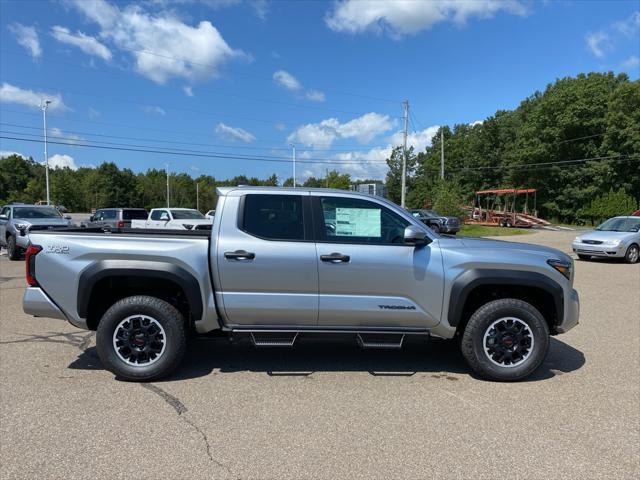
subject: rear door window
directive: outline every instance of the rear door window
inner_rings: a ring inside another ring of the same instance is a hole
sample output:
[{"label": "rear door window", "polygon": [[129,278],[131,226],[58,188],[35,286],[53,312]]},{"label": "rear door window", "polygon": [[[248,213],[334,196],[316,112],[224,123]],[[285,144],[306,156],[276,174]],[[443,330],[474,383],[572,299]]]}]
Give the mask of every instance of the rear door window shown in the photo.
[{"label": "rear door window", "polygon": [[275,195],[249,194],[244,197],[244,205],[242,223],[242,229],[246,232],[257,237],[272,240],[292,241],[305,239],[302,197],[297,195]]}]

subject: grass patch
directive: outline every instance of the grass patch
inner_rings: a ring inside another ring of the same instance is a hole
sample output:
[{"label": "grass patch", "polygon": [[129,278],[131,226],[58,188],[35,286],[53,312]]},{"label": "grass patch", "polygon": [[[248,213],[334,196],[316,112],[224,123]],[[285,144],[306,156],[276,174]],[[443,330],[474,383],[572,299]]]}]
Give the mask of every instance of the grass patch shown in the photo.
[{"label": "grass patch", "polygon": [[535,229],[512,228],[500,227],[495,227],[480,225],[462,225],[460,232],[456,235],[463,237],[475,237],[498,236],[508,236],[528,234],[535,233]]}]

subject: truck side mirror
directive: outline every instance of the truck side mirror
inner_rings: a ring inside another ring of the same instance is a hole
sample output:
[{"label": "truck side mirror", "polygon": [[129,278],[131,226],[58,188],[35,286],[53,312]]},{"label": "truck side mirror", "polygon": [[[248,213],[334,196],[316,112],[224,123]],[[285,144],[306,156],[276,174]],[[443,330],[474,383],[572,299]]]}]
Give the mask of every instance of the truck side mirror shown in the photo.
[{"label": "truck side mirror", "polygon": [[94,221],[95,217],[96,216],[92,215],[89,217],[89,221],[92,222]]},{"label": "truck side mirror", "polygon": [[8,220],[8,216],[3,214],[1,215],[0,216],[0,220]]},{"label": "truck side mirror", "polygon": [[405,227],[404,236],[404,243],[409,245],[413,245],[417,247],[426,245],[428,243],[429,239],[426,233],[421,229],[412,225]]}]

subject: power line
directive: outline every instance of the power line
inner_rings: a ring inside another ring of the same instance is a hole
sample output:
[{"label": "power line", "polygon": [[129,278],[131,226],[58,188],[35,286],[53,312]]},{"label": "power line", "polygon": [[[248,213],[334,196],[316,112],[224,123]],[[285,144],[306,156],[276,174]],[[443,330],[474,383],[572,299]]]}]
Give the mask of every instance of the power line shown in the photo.
[{"label": "power line", "polygon": [[[208,137],[210,134],[191,131],[170,130],[145,127],[135,125],[91,120],[84,120],[72,119],[59,115],[48,114],[48,117],[54,117],[66,122],[87,124],[86,123],[132,129],[144,130],[162,133],[192,135],[203,137]],[[232,148],[258,150],[280,150],[289,151],[289,149],[280,145],[275,147],[273,145],[262,147],[242,145],[219,145],[220,148]],[[357,148],[307,148],[306,151],[311,151],[322,152],[326,151],[333,152],[350,152],[356,150]],[[154,141],[164,143],[172,143],[189,145],[208,146],[214,146],[218,147],[218,145],[190,142],[173,142],[156,139],[143,139],[149,141]],[[3,108],[1,112],[8,112],[22,115],[39,116],[36,112],[21,111]],[[69,133],[77,133],[83,135],[103,136],[100,134],[95,134],[86,132],[72,131],[68,130]],[[371,142],[366,144],[359,144],[358,148],[362,148],[379,145]],[[19,128],[36,128],[29,126],[22,126]],[[113,136],[113,138],[129,138],[121,136]],[[274,142],[281,142],[281,140],[274,140]],[[128,139],[134,139],[133,137]]]},{"label": "power line", "polygon": [[[190,151],[186,150],[164,150],[151,147],[120,144],[111,145],[106,142],[99,144],[79,143],[76,138],[66,142],[54,141],[48,140],[49,144],[63,145],[65,146],[83,148],[93,148],[109,150],[139,152],[166,155],[172,155],[192,157],[228,159],[285,163],[291,163],[290,159],[282,157],[252,156],[246,156],[222,153]],[[307,159],[301,160],[297,160],[298,163],[321,164],[349,165],[376,164],[384,164],[387,162],[377,161],[342,161],[329,159]],[[34,143],[42,143],[41,139],[14,137],[10,132],[0,131],[0,139],[4,139]]]}]

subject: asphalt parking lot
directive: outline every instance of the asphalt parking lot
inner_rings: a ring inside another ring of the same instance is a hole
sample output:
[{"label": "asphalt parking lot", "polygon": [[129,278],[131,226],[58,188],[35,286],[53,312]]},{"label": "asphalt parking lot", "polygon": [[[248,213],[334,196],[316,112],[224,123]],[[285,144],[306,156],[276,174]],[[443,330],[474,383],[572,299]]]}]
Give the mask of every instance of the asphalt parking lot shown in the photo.
[{"label": "asphalt parking lot", "polygon": [[[270,479],[403,478],[628,479],[640,477],[640,266],[611,261],[576,262],[576,287],[581,297],[581,323],[572,332],[553,338],[546,362],[528,381],[510,384],[492,383],[473,378],[453,343],[436,340],[410,343],[401,351],[361,351],[353,341],[300,342],[293,350],[257,350],[245,343],[233,344],[224,339],[195,340],[179,373],[166,381],[143,384],[120,382],[100,366],[92,333],[78,330],[63,321],[24,316],[20,302],[25,285],[23,262],[9,262],[4,254],[0,259],[0,478],[199,478]],[[512,238],[516,241],[546,244],[568,251],[575,232],[541,232]]]}]

